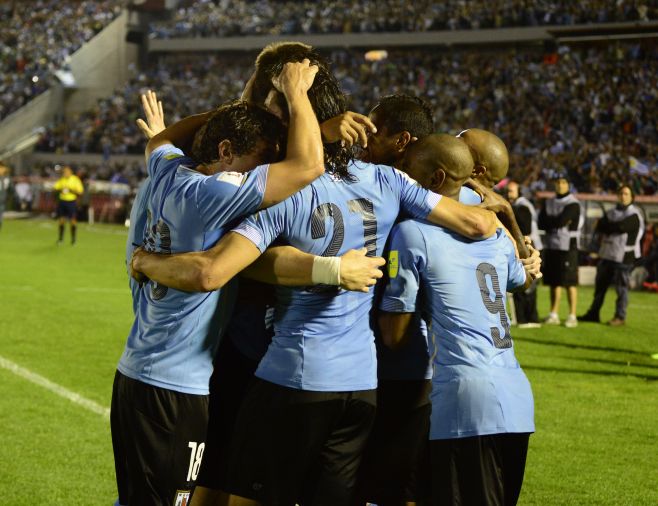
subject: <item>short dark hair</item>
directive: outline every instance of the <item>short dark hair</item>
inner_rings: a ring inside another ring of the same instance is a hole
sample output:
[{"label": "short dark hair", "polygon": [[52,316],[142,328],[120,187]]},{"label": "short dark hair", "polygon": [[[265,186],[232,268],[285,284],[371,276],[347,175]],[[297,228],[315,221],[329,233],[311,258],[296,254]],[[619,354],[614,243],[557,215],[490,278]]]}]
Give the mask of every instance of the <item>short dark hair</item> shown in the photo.
[{"label": "short dark hair", "polygon": [[266,143],[266,155],[271,159],[276,156],[277,150],[283,151],[285,143],[285,129],[279,118],[261,107],[244,101],[234,100],[221,105],[212,114],[203,126],[196,132],[191,151],[192,156],[198,163],[209,164],[219,160],[218,144],[225,139],[230,141],[233,152],[238,156],[252,152],[261,139]]},{"label": "short dark hair", "polygon": [[628,188],[631,194],[632,201],[634,201],[635,197],[635,192],[630,184],[623,183],[618,186],[617,191],[616,193],[619,194],[624,188]]},{"label": "short dark hair", "polygon": [[426,102],[418,97],[402,94],[387,95],[380,99],[376,106],[372,109],[371,113],[376,111],[379,118],[382,122],[382,126],[390,133],[398,133],[404,131],[410,132],[411,136],[420,139],[434,133],[434,123],[432,109]]},{"label": "short dark hair", "polygon": [[[299,43],[287,42],[274,44],[266,47],[257,58],[251,99],[256,103],[263,104],[273,86],[272,79],[280,74],[285,64],[289,62],[300,62],[307,58],[312,65],[317,65],[319,69],[308,92],[308,97],[319,123],[344,113],[347,109],[347,103],[346,98],[337,80],[330,70],[330,62],[323,57],[309,46]],[[346,179],[350,178],[347,165],[352,158],[351,150],[338,143],[324,145],[324,157],[328,172]],[[289,110],[282,96],[280,105],[285,114]]]}]

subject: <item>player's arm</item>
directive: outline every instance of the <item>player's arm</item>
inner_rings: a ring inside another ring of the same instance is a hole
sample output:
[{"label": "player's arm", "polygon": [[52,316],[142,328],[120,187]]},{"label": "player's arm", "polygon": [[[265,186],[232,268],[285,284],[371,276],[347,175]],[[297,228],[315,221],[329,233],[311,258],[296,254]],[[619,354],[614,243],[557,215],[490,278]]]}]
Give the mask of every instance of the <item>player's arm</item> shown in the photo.
[{"label": "player's arm", "polygon": [[[253,243],[239,234],[229,234],[243,239],[225,237],[215,246],[207,251],[168,255],[144,252],[141,248],[135,251],[131,265],[131,274],[139,281],[143,281],[142,275],[160,284],[183,291],[196,292],[212,291],[220,288],[235,275],[256,260],[261,253]],[[351,250],[341,257],[321,257],[306,253],[289,246],[278,246],[265,251],[262,258],[242,272],[246,277],[267,283],[289,286],[303,286],[317,284],[325,284],[339,286],[347,290],[367,292],[382,275],[380,268],[385,262],[382,257],[367,257],[365,248],[361,250]],[[245,247],[244,257],[239,253],[240,245],[247,243],[252,247]]]},{"label": "player's arm", "polygon": [[377,133],[377,128],[367,116],[352,111],[348,111],[323,122],[320,126],[323,141],[330,144],[338,142],[342,142],[349,147],[359,143],[363,148],[367,147],[368,133]]},{"label": "player's arm", "polygon": [[275,246],[267,249],[261,257],[242,272],[245,277],[266,283],[290,286],[304,286],[318,284],[337,285],[346,290],[368,292],[370,286],[374,285],[383,274],[380,267],[386,263],[382,257],[366,257],[367,249],[351,250],[340,257],[323,257],[304,252],[291,246]]},{"label": "player's arm", "polygon": [[310,60],[306,59],[300,63],[286,63],[280,75],[272,80],[273,86],[285,96],[288,106],[290,119],[288,129],[286,159],[270,165],[263,200],[259,208],[265,208],[280,202],[309,184],[324,173],[324,152],[319,125],[307,94],[318,70],[318,66],[310,65]]},{"label": "player's arm", "polygon": [[80,196],[84,193],[84,189],[81,180],[78,178],[76,178],[73,184],[73,188],[70,190],[78,196]]},{"label": "player's arm", "polygon": [[153,253],[149,253],[140,248],[136,249],[133,255],[131,263],[131,274],[137,281],[144,281],[144,277],[174,289],[192,292],[206,292],[215,290],[225,285],[238,273],[259,257],[261,253],[255,244],[240,234],[228,233],[212,248],[206,251],[169,255]]},{"label": "player's arm", "polygon": [[[166,128],[149,139],[145,151],[145,155],[147,162],[152,152],[159,147],[168,144],[174,145],[184,151],[192,143],[194,136],[200,127],[204,125],[213,111],[209,111],[204,113],[189,116]],[[146,112],[148,107],[150,112],[146,113],[148,119],[150,114],[155,114],[152,107],[162,107],[160,103],[153,104],[151,99],[142,95],[142,104]]]},{"label": "player's arm", "polygon": [[410,324],[416,309],[416,303],[420,285],[421,273],[426,270],[427,249],[424,238],[416,224],[411,221],[404,221],[394,227],[390,236],[390,250],[388,254],[388,283],[385,288],[380,304],[380,311],[378,319],[382,340],[386,346],[394,350],[404,347],[410,336]]},{"label": "player's arm", "polygon": [[465,205],[455,200],[447,198],[442,198],[431,211],[427,218],[431,222],[449,229],[459,234],[472,239],[484,239],[490,237],[495,233],[497,221],[496,216],[493,212],[479,207]]}]

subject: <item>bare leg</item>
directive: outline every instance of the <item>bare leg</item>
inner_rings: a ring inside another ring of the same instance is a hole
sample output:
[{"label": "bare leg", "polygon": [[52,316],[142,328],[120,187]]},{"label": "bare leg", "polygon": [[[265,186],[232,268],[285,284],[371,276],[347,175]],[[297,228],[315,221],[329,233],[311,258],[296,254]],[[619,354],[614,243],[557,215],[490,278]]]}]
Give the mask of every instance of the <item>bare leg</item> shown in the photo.
[{"label": "bare leg", "polygon": [[561,298],[561,286],[551,286],[550,289],[551,312],[558,314]]},{"label": "bare leg", "polygon": [[228,500],[225,504],[225,506],[261,506],[259,502],[254,500],[234,495],[229,495]]},{"label": "bare leg", "polygon": [[190,503],[190,506],[227,506],[229,495],[221,490],[213,489],[200,486],[196,486],[193,493]]},{"label": "bare leg", "polygon": [[569,315],[576,315],[577,297],[577,286],[568,286],[567,289],[567,296],[569,304]]}]

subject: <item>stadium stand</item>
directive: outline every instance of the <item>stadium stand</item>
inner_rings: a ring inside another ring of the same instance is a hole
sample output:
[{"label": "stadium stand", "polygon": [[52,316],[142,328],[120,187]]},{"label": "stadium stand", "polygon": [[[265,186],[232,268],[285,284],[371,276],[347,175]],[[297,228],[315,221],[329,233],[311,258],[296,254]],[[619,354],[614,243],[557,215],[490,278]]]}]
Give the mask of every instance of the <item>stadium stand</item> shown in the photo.
[{"label": "stadium stand", "polygon": [[341,0],[300,1],[251,0],[239,2],[224,0],[182,1],[170,20],[150,23],[151,38],[216,37],[255,35],[284,35],[330,33],[409,32],[551,25],[568,25],[632,21],[646,21],[658,18],[658,10],[655,1],[643,2],[590,0],[581,2],[543,0],[534,2],[508,0],[501,2],[450,0],[446,2],[390,0],[383,1],[367,0],[356,2]]},{"label": "stadium stand", "polygon": [[3,76],[0,80],[0,121],[46,90],[56,81],[55,72],[65,66],[68,58],[87,41],[99,32],[121,12],[121,2],[117,0],[87,1],[32,0],[19,2],[0,2],[0,66],[3,70]]},{"label": "stadium stand", "polygon": [[[498,49],[486,52],[480,50],[390,49],[385,60],[367,63],[362,52],[354,50],[335,50],[328,55],[334,62],[334,71],[350,96],[352,110],[367,112],[379,96],[392,93],[416,94],[428,100],[434,108],[437,131],[458,133],[462,128],[478,127],[497,131],[511,149],[511,175],[533,190],[543,190],[556,170],[568,170],[578,191],[613,194],[621,180],[631,182],[637,194],[651,195],[658,191],[657,147],[658,141],[653,112],[658,105],[658,46],[652,41],[560,46],[556,53],[548,55],[541,51]],[[156,89],[164,101],[169,122],[209,108],[238,95],[251,70],[254,55],[250,53],[164,54],[155,63],[134,75],[124,87],[82,115],[48,129],[37,146],[40,151],[63,153],[102,153],[104,160],[115,154],[142,152],[143,139],[134,122],[140,113],[139,93],[148,88]]]}]

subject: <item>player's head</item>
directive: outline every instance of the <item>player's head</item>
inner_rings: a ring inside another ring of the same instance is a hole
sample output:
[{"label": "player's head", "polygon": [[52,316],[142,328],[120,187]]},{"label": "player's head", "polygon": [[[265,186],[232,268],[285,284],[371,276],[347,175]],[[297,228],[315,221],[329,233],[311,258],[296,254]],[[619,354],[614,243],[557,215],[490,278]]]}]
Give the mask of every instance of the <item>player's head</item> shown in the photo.
[{"label": "player's head", "polygon": [[62,177],[68,177],[72,176],[73,172],[71,166],[67,165],[64,165],[62,169]]},{"label": "player's head", "polygon": [[462,131],[457,137],[463,140],[469,148],[474,161],[472,173],[472,177],[477,179],[483,184],[489,188],[491,188],[506,176],[509,166],[509,157],[507,149],[502,140],[494,134],[485,130],[475,128]]},{"label": "player's head", "polygon": [[456,137],[446,134],[431,134],[409,145],[402,161],[401,168],[417,181],[422,186],[441,194],[453,197],[459,193],[459,189],[471,175],[473,164],[473,158],[467,146]]},{"label": "player's head", "polygon": [[632,188],[629,185],[623,184],[618,188],[617,193],[618,203],[625,207],[633,203],[634,199],[634,193]]},{"label": "player's head", "polygon": [[231,101],[219,107],[199,130],[195,136],[191,151],[192,157],[199,163],[208,167],[213,166],[215,170],[227,170],[242,172],[252,169],[261,163],[276,161],[282,152],[285,141],[285,129],[278,118],[259,106],[243,101]]},{"label": "player's head", "polygon": [[513,203],[514,202],[519,198],[520,194],[520,188],[518,183],[514,181],[510,181],[507,185],[506,189],[507,195],[508,200]]},{"label": "player's head", "polygon": [[370,134],[367,148],[364,148],[361,158],[367,162],[390,165],[395,166],[401,162],[405,151],[414,138],[419,139],[431,134],[434,130],[432,111],[428,104],[418,97],[400,94],[384,96],[369,113],[370,118],[377,128],[377,133]]},{"label": "player's head", "polygon": [[557,195],[564,195],[568,194],[570,190],[570,186],[569,182],[568,175],[565,171],[559,171],[553,176],[553,181],[554,189]]},{"label": "player's head", "polygon": [[[272,112],[278,115],[284,122],[288,122],[288,108],[284,97],[272,86],[272,79],[280,74],[286,62],[300,62],[307,58],[311,65],[318,65],[318,70],[311,87],[308,91],[308,97],[319,123],[339,115],[346,111],[346,99],[337,80],[329,70],[329,62],[315,51],[312,47],[302,43],[294,42],[281,42],[268,45],[259,55],[256,60],[256,69],[245,89],[243,98],[266,107]],[[327,171],[348,179],[347,165],[351,158],[351,151],[339,143],[324,145],[324,155]]]}]

